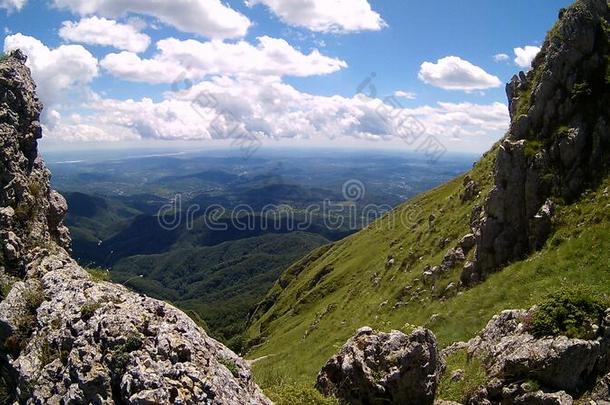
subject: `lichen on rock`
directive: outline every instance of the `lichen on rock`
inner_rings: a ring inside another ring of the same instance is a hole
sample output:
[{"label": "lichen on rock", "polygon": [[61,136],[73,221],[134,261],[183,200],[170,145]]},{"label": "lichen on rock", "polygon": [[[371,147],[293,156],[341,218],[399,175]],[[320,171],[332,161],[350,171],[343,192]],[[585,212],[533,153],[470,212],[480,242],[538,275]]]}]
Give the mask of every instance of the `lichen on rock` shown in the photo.
[{"label": "lichen on rock", "polygon": [[36,96],[35,86],[22,53],[17,50],[0,62],[0,281],[10,287],[0,302],[0,381],[10,402],[33,404],[267,404],[271,403],[256,385],[246,362],[221,344],[210,337],[185,314],[168,304],[130,291],[124,287],[107,282],[96,282],[69,255],[70,235],[63,222],[67,209],[66,200],[49,186],[50,175],[37,151],[37,141],[42,134],[39,118],[42,108]]}]

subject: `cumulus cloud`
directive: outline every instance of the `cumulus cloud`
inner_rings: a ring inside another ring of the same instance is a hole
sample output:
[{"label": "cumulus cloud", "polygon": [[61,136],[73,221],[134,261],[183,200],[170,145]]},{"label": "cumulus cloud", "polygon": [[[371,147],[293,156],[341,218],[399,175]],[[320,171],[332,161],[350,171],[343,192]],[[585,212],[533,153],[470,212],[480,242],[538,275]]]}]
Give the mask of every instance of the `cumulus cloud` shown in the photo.
[{"label": "cumulus cloud", "polygon": [[412,92],[408,92],[399,90],[394,93],[394,96],[407,99],[412,100],[416,99],[416,93]]},{"label": "cumulus cloud", "polygon": [[421,65],[418,78],[428,84],[447,90],[459,90],[468,91],[481,90],[498,87],[503,84],[498,77],[490,74],[481,68],[467,61],[455,56],[449,56],[438,60],[436,63],[429,62],[425,62]]},{"label": "cumulus cloud", "polygon": [[283,76],[309,76],[332,73],[348,66],[344,61],[324,56],[317,49],[305,55],[294,48],[284,40],[264,36],[258,38],[258,45],[254,46],[244,41],[229,43],[218,40],[203,42],[195,40],[181,40],[170,38],[157,42],[158,54],[151,59],[142,59],[131,51],[107,55],[100,63],[103,68],[113,75],[126,80],[151,83],[171,83],[179,78],[200,79],[207,75],[218,75],[249,74]]},{"label": "cumulus cloud", "polygon": [[150,44],[150,37],[140,32],[138,28],[132,25],[119,23],[113,20],[94,16],[89,18],[83,18],[79,22],[65,21],[59,31],[59,36],[63,39],[69,41],[93,45],[110,46],[119,49],[138,53],[146,50]]},{"label": "cumulus cloud", "polygon": [[182,31],[198,34],[212,38],[237,38],[245,36],[251,23],[247,17],[229,7],[219,0],[174,0],[170,1],[156,0],[53,0],[54,5],[59,8],[66,9],[83,16],[95,14],[105,17],[115,18],[124,16],[128,13],[136,13],[151,16]]},{"label": "cumulus cloud", "polygon": [[29,57],[27,63],[37,84],[39,96],[49,111],[55,105],[66,100],[68,93],[88,92],[88,84],[98,75],[97,59],[81,45],[63,45],[51,50],[35,38],[19,34],[6,36],[4,43],[4,52],[20,49]]},{"label": "cumulus cloud", "polygon": [[245,2],[250,6],[257,4],[264,4],[285,23],[294,26],[300,26],[316,32],[328,32],[343,33],[368,30],[375,31],[382,29],[386,24],[378,13],[372,10],[368,0],[249,0]]},{"label": "cumulus cloud", "polygon": [[510,59],[509,55],[508,55],[504,53],[500,53],[495,55],[494,56],[494,61],[498,63],[501,62],[505,62],[509,60]]},{"label": "cumulus cloud", "polygon": [[515,59],[514,60],[517,65],[522,68],[526,69],[530,69],[532,63],[534,59],[541,49],[540,47],[532,46],[527,46],[521,47],[514,48]]},{"label": "cumulus cloud", "polygon": [[0,0],[0,9],[4,9],[10,12],[13,11],[18,11],[22,9],[25,4],[26,4],[27,0]]},{"label": "cumulus cloud", "polygon": [[66,140],[79,140],[84,137],[106,140],[123,139],[199,140],[220,139],[251,139],[272,140],[293,139],[324,140],[340,138],[380,141],[402,141],[399,136],[400,126],[412,116],[425,128],[425,135],[434,135],[444,142],[460,137],[498,136],[507,129],[509,120],[506,106],[500,103],[485,105],[466,103],[445,103],[408,109],[385,104],[380,100],[358,95],[350,98],[339,96],[318,96],[301,92],[276,77],[235,77],[217,76],[186,89],[166,93],[163,100],[158,102],[149,99],[135,100],[96,99],[86,106],[92,114],[68,118],[49,132],[52,138]]}]

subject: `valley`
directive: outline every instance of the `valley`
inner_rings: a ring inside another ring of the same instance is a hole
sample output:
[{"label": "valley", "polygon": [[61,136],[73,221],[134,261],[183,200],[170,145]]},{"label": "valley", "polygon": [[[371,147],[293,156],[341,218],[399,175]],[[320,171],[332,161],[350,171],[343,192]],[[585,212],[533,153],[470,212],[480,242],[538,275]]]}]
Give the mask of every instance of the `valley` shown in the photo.
[{"label": "valley", "polygon": [[[465,155],[451,155],[432,166],[421,154],[407,153],[348,151],[262,151],[248,160],[228,150],[219,152],[175,152],[163,157],[161,152],[119,151],[112,156],[97,156],[98,161],[76,162],[77,154],[49,152],[46,157],[54,174],[53,183],[66,197],[69,209],[66,223],[72,232],[74,257],[85,267],[107,269],[113,281],[124,283],[134,290],[174,303],[191,315],[214,336],[226,342],[235,350],[240,351],[244,341],[242,336],[249,315],[286,268],[316,248],[335,242],[363,228],[404,200],[464,172],[476,157]],[[210,207],[219,213],[216,223],[210,223]],[[347,195],[346,183],[355,187],[355,196]],[[172,223],[164,227],[165,220]]]}]

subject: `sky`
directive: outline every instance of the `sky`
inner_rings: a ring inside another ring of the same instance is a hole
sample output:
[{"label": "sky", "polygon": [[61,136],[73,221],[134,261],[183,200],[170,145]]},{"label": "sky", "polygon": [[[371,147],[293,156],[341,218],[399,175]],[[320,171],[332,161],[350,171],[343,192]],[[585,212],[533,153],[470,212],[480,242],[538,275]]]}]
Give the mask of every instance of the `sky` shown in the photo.
[{"label": "sky", "polygon": [[564,0],[463,1],[355,0],[0,0],[0,28],[4,53],[18,48],[25,52],[45,108],[42,119],[46,148],[172,145],[195,145],[202,147],[230,146],[248,149],[264,145],[424,149],[432,143],[447,151],[481,153],[502,137],[509,125],[504,84],[520,70],[528,70],[560,8],[570,4]]}]

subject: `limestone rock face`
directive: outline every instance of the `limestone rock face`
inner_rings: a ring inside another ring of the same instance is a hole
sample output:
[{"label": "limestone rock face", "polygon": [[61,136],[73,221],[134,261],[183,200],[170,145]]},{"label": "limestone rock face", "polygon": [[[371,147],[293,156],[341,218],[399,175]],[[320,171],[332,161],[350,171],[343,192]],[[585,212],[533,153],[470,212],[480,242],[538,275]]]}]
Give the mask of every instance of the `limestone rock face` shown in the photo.
[{"label": "limestone rock face", "polygon": [[[484,364],[489,380],[470,399],[469,404],[573,404],[572,395],[579,396],[592,388],[596,380],[600,381],[592,392],[597,400],[610,401],[608,394],[608,378],[603,376],[609,371],[607,361],[610,351],[609,333],[605,332],[596,340],[575,339],[562,336],[536,338],[528,332],[527,321],[532,315],[533,310],[507,310],[493,317],[487,325],[477,336],[466,343],[457,343],[445,350],[442,355],[447,356],[455,350],[466,350],[469,356],[475,356],[484,360]],[[533,390],[527,386],[526,381],[535,381],[541,386]],[[602,329],[607,330],[608,319],[602,323]]]},{"label": "limestone rock face", "polygon": [[37,141],[42,135],[41,125],[38,120],[42,109],[35,92],[35,85],[31,79],[29,70],[24,64],[25,58],[18,50],[9,58],[0,64],[0,237],[2,244],[0,254],[0,265],[9,273],[16,276],[22,276],[26,265],[31,259],[32,251],[41,246],[54,243],[64,248],[69,248],[69,237],[67,228],[63,224],[63,217],[66,207],[62,197],[51,197],[59,195],[50,189],[49,184],[50,175],[43,162],[38,158]]},{"label": "limestone rock face", "polygon": [[529,73],[516,75],[507,86],[511,123],[509,132],[501,142],[496,158],[494,187],[486,199],[482,219],[476,223],[477,245],[475,270],[463,275],[462,281],[471,284],[482,280],[491,272],[514,260],[518,260],[544,244],[552,228],[552,213],[547,204],[549,197],[571,202],[603,175],[608,168],[610,137],[610,79],[608,72],[610,49],[610,10],[606,0],[579,0],[562,14],[559,21],[549,34]]},{"label": "limestone rock face", "polygon": [[36,98],[34,85],[22,54],[17,51],[0,63],[0,234],[2,245],[0,256],[0,284],[10,292],[0,301],[0,381],[15,402],[29,404],[271,404],[254,382],[249,367],[242,359],[210,337],[185,314],[168,304],[134,293],[123,287],[107,282],[96,282],[69,257],[70,236],[62,221],[68,208],[65,199],[49,187],[49,172],[37,154],[36,140],[42,135],[38,118],[42,107]]},{"label": "limestone rock face", "polygon": [[439,354],[435,337],[429,330],[417,329],[409,336],[397,331],[387,333],[375,332],[371,328],[363,327],[344,346],[338,354],[328,361],[319,374],[317,379],[316,388],[326,395],[334,395],[350,404],[407,404],[433,404],[435,393],[443,366]]}]

